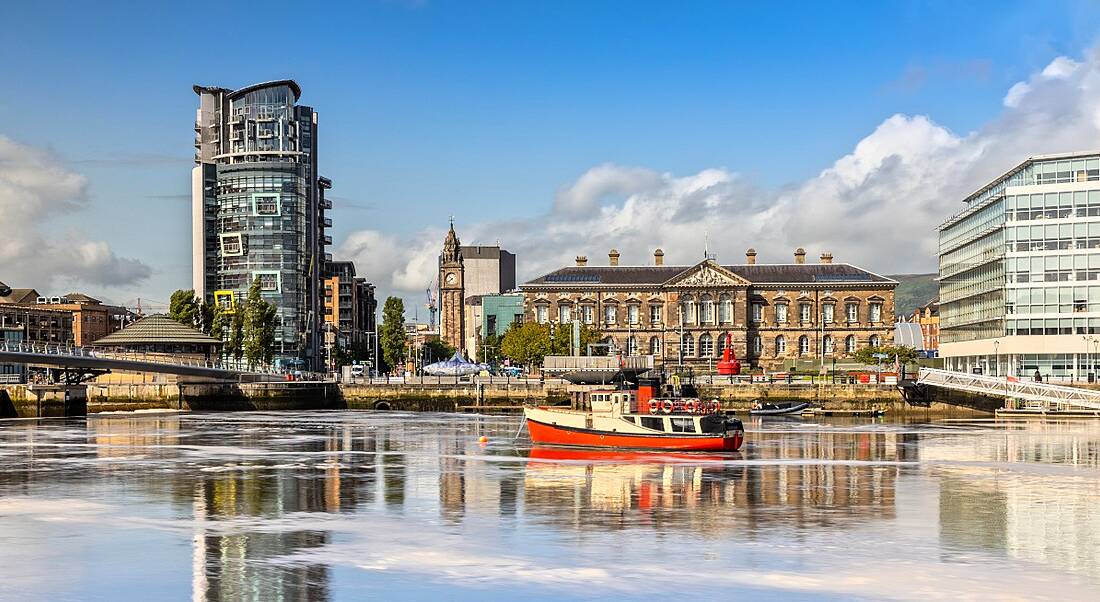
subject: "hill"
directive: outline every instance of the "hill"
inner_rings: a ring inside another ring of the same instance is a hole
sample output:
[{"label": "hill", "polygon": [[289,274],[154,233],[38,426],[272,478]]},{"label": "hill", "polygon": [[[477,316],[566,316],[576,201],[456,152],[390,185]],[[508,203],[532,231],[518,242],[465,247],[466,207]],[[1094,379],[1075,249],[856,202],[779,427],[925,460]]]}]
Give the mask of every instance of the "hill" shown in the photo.
[{"label": "hill", "polygon": [[938,274],[903,274],[887,276],[899,282],[895,292],[895,312],[898,317],[909,316],[918,307],[937,297],[939,293],[939,287],[935,279]]}]

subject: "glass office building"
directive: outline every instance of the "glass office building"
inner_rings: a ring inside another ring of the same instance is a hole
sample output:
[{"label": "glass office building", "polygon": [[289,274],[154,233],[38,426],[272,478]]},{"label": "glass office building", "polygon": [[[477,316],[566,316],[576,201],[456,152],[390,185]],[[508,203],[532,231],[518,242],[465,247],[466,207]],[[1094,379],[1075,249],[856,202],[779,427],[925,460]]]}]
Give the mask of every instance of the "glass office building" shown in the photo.
[{"label": "glass office building", "polygon": [[966,208],[939,227],[939,251],[941,354],[948,369],[997,375],[1032,377],[1037,370],[1045,377],[1086,380],[1100,365],[1100,152],[1032,157],[965,199]]},{"label": "glass office building", "polygon": [[195,85],[200,101],[195,124],[196,165],[192,175],[193,243],[193,287],[199,297],[227,308],[241,304],[253,282],[259,280],[263,297],[277,307],[279,323],[276,335],[277,354],[284,363],[300,359],[308,368],[320,368],[323,343],[320,336],[323,313],[321,283],[325,263],[331,260],[325,249],[332,242],[324,230],[332,225],[324,213],[330,206],[323,196],[332,183],[317,174],[317,113],[310,107],[297,104],[301,91],[295,82],[286,80],[259,84],[236,90]]}]

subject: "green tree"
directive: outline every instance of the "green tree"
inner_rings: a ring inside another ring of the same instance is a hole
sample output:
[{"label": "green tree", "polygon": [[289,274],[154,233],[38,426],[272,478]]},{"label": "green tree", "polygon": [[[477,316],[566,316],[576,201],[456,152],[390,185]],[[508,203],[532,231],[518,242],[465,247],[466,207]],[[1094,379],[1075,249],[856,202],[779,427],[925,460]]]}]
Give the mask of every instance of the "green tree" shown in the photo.
[{"label": "green tree", "polygon": [[224,350],[227,355],[231,355],[234,359],[239,361],[244,356],[244,318],[242,312],[239,310],[229,317],[228,324],[228,333]]},{"label": "green tree", "polygon": [[[876,365],[880,363],[893,363],[895,355],[901,364],[906,364],[916,361],[918,355],[915,348],[907,346],[879,345],[881,346],[868,346],[857,350],[852,356],[858,362],[868,365]],[[876,354],[886,355],[885,359],[875,357]]]},{"label": "green tree", "polygon": [[[551,342],[550,351],[549,355],[572,355],[572,338],[573,328],[571,323],[564,325],[557,325],[553,330],[553,336]],[[596,343],[600,341],[600,333],[594,328],[588,325],[582,324],[580,328],[580,342],[579,349],[581,355],[587,355],[587,345],[591,343]]]},{"label": "green tree", "polygon": [[392,368],[396,368],[400,366],[405,357],[407,344],[407,339],[404,327],[405,317],[405,312],[403,300],[392,296],[386,299],[383,309],[383,320],[380,330],[379,340],[383,358],[386,365]]},{"label": "green tree", "polygon": [[253,366],[270,363],[274,354],[276,308],[261,297],[260,278],[256,278],[250,287],[243,311],[243,318],[242,322],[244,355],[249,365]]},{"label": "green tree", "polygon": [[502,335],[492,334],[494,335],[488,335],[481,339],[481,344],[478,350],[478,356],[481,362],[485,363],[494,364],[500,363],[503,358],[501,351],[501,347]]},{"label": "green tree", "polygon": [[190,289],[186,290],[181,289],[173,292],[170,299],[169,314],[170,318],[182,324],[195,328],[199,326],[201,318],[201,309],[199,301],[196,299],[194,290]]},{"label": "green tree", "polygon": [[522,323],[515,322],[511,325],[504,335],[501,342],[501,352],[504,356],[529,368],[540,366],[545,356],[550,354],[551,344],[549,326],[532,322]]}]

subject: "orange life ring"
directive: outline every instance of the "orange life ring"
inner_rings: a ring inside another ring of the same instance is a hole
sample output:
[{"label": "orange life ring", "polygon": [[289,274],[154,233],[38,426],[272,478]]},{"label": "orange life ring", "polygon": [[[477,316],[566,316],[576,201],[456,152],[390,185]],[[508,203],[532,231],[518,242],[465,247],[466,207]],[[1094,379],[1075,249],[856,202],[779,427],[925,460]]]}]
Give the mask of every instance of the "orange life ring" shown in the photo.
[{"label": "orange life ring", "polygon": [[686,409],[692,413],[698,413],[700,401],[696,400],[691,400],[685,403]]},{"label": "orange life ring", "polygon": [[656,400],[649,400],[649,414],[656,414],[658,411],[659,405]]},{"label": "orange life ring", "polygon": [[710,401],[712,413],[719,413],[721,410],[721,403],[717,399]]},{"label": "orange life ring", "polygon": [[673,410],[674,406],[672,401],[668,400],[664,400],[662,403],[662,412],[665,414],[670,414]]}]

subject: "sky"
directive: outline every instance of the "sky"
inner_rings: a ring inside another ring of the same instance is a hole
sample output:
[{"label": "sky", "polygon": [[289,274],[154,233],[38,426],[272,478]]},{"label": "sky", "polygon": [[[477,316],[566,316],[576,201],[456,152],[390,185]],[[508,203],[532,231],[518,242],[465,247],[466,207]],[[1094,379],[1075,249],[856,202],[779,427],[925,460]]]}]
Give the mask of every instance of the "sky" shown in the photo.
[{"label": "sky", "polygon": [[570,263],[581,253],[598,265],[615,246],[626,264],[648,264],[656,247],[664,248],[667,263],[690,264],[702,259],[704,237],[720,262],[741,262],[745,248],[756,247],[762,262],[789,262],[795,246],[884,273],[935,271],[936,226],[961,208],[964,196],[1031,155],[1100,148],[1100,2],[1087,1],[736,3],[367,1],[263,4],[263,9],[230,3],[22,3],[5,5],[0,68],[6,80],[0,106],[0,281],[57,295],[76,290],[118,303],[164,303],[174,289],[190,287],[190,176],[197,83],[231,88],[292,77],[303,87],[301,102],[319,111],[321,173],[333,179],[333,254],[350,260],[379,290],[421,305],[451,215],[464,244],[500,244],[516,253],[521,281]]}]

